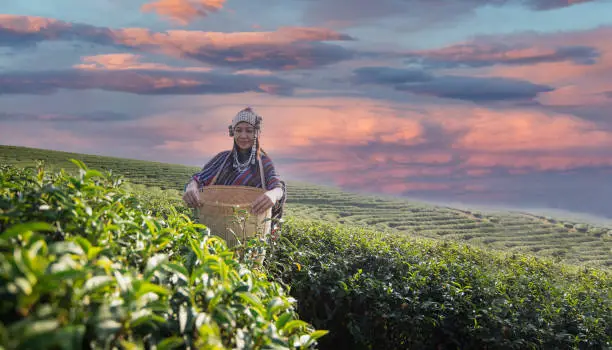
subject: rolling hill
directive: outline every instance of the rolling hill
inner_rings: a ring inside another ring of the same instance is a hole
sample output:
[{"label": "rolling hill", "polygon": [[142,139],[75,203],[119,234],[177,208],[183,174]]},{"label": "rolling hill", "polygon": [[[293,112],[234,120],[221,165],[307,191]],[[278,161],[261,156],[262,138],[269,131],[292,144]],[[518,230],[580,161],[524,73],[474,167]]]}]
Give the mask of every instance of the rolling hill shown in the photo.
[{"label": "rolling hill", "polygon": [[[401,199],[396,199],[352,193],[333,188],[300,182],[288,181],[287,215],[302,218],[320,219],[328,222],[372,228],[380,232],[403,233],[416,236],[463,242],[497,250],[526,253],[538,256],[553,257],[558,261],[575,264],[602,267],[608,270],[612,265],[612,226],[520,212],[502,211],[494,212],[454,208]],[[37,160],[44,160],[47,167],[53,169],[63,168],[69,171],[76,171],[76,166],[68,160],[72,158],[81,160],[90,168],[108,170],[121,174],[138,188],[146,186],[153,191],[163,191],[177,206],[181,204],[179,192],[190,175],[199,169],[195,167],[138,160],[63,152],[13,146],[0,146],[0,162],[25,167],[35,166]]]}]

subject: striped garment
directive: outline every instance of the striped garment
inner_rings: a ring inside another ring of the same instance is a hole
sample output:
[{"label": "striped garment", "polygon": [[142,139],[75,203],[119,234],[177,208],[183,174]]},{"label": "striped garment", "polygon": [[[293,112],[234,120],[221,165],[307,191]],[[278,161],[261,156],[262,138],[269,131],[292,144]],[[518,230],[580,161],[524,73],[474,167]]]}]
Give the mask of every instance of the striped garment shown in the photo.
[{"label": "striped garment", "polygon": [[[229,158],[225,163],[215,182],[218,185],[225,185],[248,186],[262,188],[259,164],[256,162],[245,170],[241,172],[233,168],[232,158]],[[261,153],[261,159],[264,171],[265,189],[270,190],[279,187],[283,189],[283,196],[272,208],[272,219],[281,219],[286,198],[286,185],[277,172],[272,161],[268,155],[262,150]],[[200,188],[209,185],[223,163],[226,157],[232,156],[231,151],[222,151],[215,156],[203,167],[201,171],[194,174],[191,178],[196,180]]]}]

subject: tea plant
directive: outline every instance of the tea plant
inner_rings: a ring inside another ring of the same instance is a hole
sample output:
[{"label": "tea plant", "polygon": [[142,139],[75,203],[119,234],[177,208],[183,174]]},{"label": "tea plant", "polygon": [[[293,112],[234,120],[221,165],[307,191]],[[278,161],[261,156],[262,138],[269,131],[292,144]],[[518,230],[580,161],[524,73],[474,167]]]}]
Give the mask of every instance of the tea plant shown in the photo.
[{"label": "tea plant", "polygon": [[322,348],[383,349],[606,349],[612,348],[612,277],[608,272],[589,268],[575,268],[519,254],[500,254],[455,243],[410,238],[405,236],[291,218],[286,222],[281,245],[265,262],[269,273],[288,286],[292,296],[298,300],[300,317],[319,328],[329,329],[330,333],[320,341]]},{"label": "tea plant", "polygon": [[307,348],[316,346],[317,339],[327,333],[299,319],[295,309],[296,300],[287,294],[280,284],[269,281],[266,275],[239,262],[221,239],[206,233],[206,227],[191,221],[188,215],[180,214],[172,207],[167,207],[164,217],[152,216],[146,204],[122,189],[122,177],[89,169],[81,162],[75,161],[81,172],[73,177],[64,172],[48,173],[41,167],[26,170],[8,166],[0,166],[0,349],[144,349]]}]

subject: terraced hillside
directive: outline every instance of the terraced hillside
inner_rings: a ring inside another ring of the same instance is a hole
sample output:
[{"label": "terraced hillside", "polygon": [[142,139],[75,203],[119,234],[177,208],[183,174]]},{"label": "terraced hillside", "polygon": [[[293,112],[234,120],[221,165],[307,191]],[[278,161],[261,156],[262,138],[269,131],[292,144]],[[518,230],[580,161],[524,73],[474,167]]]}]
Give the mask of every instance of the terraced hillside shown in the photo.
[{"label": "terraced hillside", "polygon": [[183,189],[185,183],[194,172],[200,169],[193,167],[140,160],[82,154],[13,146],[0,145],[0,162],[26,167],[34,166],[37,160],[44,160],[48,168],[53,169],[61,168],[76,171],[77,167],[68,160],[72,158],[81,160],[91,168],[109,170],[123,175],[132,182],[152,186],[157,186],[163,189]]},{"label": "terraced hillside", "polygon": [[[573,221],[516,212],[485,212],[452,208],[405,200],[361,195],[327,187],[298,182],[288,182],[287,214],[296,217],[315,218],[352,225],[372,227],[380,231],[403,232],[413,235],[460,241],[506,251],[523,252],[543,256],[551,256],[565,262],[612,268],[612,226],[588,224]],[[168,189],[167,194],[174,203],[181,205],[176,190],[181,190],[186,180],[197,168],[178,165],[52,151],[10,146],[0,146],[0,161],[23,166],[34,166],[36,159],[43,159],[54,168],[77,169],[67,159],[72,158],[83,160],[90,168],[112,170],[123,175],[133,183]]]},{"label": "terraced hillside", "polygon": [[329,188],[302,185],[294,188],[291,194],[291,205],[288,210],[289,214],[301,217],[318,218],[347,224],[374,227],[381,231],[401,231],[420,236],[461,241],[506,251],[530,253],[555,257],[563,261],[574,263],[584,263],[612,267],[612,227],[574,222],[555,218],[517,212],[488,212],[463,210],[407,201],[386,199],[343,192]]}]

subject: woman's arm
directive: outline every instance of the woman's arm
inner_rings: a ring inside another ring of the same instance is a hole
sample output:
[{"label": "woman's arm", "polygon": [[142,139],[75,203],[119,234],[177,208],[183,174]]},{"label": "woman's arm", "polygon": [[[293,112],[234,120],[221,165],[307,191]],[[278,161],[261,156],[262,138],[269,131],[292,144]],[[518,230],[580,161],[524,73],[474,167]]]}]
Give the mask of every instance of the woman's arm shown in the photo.
[{"label": "woman's arm", "polygon": [[198,189],[209,184],[216,173],[220,165],[224,161],[227,151],[225,152],[221,152],[211,159],[207,164],[203,166],[202,170],[192,175],[191,179],[184,187],[183,199],[188,206],[192,207],[196,207],[200,205],[199,198]]},{"label": "woman's arm", "polygon": [[265,187],[267,190],[266,194],[272,199],[275,204],[280,201],[284,202],[285,195],[286,189],[286,185],[277,171],[271,159],[266,155],[262,155],[262,162],[265,176],[264,177],[266,182]]},{"label": "woman's arm", "polygon": [[265,187],[267,189],[266,196],[268,196],[273,204],[272,207],[272,218],[282,220],[284,205],[287,199],[286,184],[277,171],[271,159],[266,154],[262,154],[262,163],[264,170],[266,184]]}]

